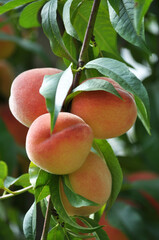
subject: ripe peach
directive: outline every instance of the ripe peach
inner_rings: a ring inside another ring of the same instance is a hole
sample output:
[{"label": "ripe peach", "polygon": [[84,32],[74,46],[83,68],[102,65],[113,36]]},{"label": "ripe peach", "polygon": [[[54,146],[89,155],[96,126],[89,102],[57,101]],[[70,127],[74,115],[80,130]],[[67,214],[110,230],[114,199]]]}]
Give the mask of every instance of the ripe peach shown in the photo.
[{"label": "ripe peach", "polygon": [[39,90],[42,84],[44,76],[47,75],[52,75],[61,72],[61,70],[53,68],[38,68],[36,69],[32,69],[24,72],[17,76],[13,82],[11,88],[11,95],[9,99],[9,105],[12,113],[15,117],[19,121],[24,125],[29,127],[34,120],[41,115],[47,112],[48,112],[46,108],[45,99],[39,92]]},{"label": "ripe peach", "polygon": [[16,143],[17,143],[22,146],[26,145],[25,144],[26,137],[28,129],[28,128],[23,125],[18,121],[16,120],[10,111],[9,106],[6,104],[2,104],[4,105],[0,105],[0,117],[3,121],[5,123],[6,127],[11,135],[12,135]]},{"label": "ripe peach", "polygon": [[112,183],[111,174],[104,160],[96,154],[91,152],[90,152],[87,158],[82,166],[76,171],[70,174],[69,173],[69,178],[72,188],[74,192],[86,198],[99,204],[99,206],[85,206],[77,208],[72,206],[69,202],[65,194],[63,189],[63,185],[61,183],[61,199],[65,208],[67,212],[70,216],[76,215],[87,216],[99,210],[106,202],[110,196]]},{"label": "ripe peach", "polygon": [[[10,57],[13,53],[15,49],[15,43],[7,40],[8,41],[4,40],[0,40],[0,59],[4,59]],[[14,33],[14,31],[11,25],[9,24],[5,24],[0,30],[2,32],[6,34],[13,35]],[[2,22],[6,20],[2,17],[0,17],[0,22]]]},{"label": "ripe peach", "polygon": [[51,173],[56,174],[67,174],[77,170],[77,169],[81,167],[89,153],[92,144],[93,138],[92,130],[82,119],[77,116],[70,113],[61,112],[58,116],[52,135],[50,129],[50,114],[48,113],[42,115],[37,118],[32,124],[29,129],[26,140],[26,149],[29,159],[41,168]]},{"label": "ripe peach", "polygon": [[[108,78],[102,77],[98,77],[99,79],[103,79],[109,82],[113,85],[120,95],[122,99],[110,93],[103,91],[98,91],[82,92],[75,97],[72,102],[71,112],[79,116],[88,124],[89,124],[93,131],[95,138],[105,139],[106,138],[111,138],[119,136],[123,134],[132,127],[136,119],[137,115],[137,110],[135,102],[132,94],[126,91],[117,83],[113,80]],[[89,81],[89,79],[85,81]]]},{"label": "ripe peach", "polygon": [[0,95],[1,93],[3,97],[8,98],[9,98],[10,93],[10,89],[12,82],[14,78],[14,72],[12,66],[7,62],[3,60],[1,60],[0,63]]}]

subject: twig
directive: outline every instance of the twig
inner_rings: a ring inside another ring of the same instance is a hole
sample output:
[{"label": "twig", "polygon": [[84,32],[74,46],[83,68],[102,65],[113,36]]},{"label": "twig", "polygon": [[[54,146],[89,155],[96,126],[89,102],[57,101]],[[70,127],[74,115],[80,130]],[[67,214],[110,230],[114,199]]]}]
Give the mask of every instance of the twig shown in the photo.
[{"label": "twig", "polygon": [[9,194],[4,195],[0,197],[0,200],[3,200],[8,198],[13,197],[17,195],[19,195],[23,193],[28,191],[29,190],[33,188],[32,186],[28,186],[28,187],[15,191]]},{"label": "twig", "polygon": [[51,200],[51,197],[49,196],[48,204],[45,217],[43,228],[42,237],[41,235],[41,240],[47,240],[47,236],[48,234],[50,221],[52,209],[53,208]]},{"label": "twig", "polygon": [[[101,0],[94,0],[94,1],[91,12],[87,27],[83,43],[81,49],[78,61],[78,68],[84,66],[86,60],[86,56],[88,49],[89,45],[93,32],[96,18],[98,10],[100,3]],[[81,71],[80,71],[76,73],[73,83],[72,88],[73,89],[77,86],[79,85],[79,81],[81,76]]]}]

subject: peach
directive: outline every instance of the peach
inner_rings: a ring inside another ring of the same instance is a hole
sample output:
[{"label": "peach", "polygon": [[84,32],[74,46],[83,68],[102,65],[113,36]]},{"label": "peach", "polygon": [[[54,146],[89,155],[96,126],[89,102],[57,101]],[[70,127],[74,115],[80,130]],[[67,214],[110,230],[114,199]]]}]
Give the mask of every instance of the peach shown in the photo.
[{"label": "peach", "polygon": [[10,111],[8,104],[2,104],[4,105],[0,105],[0,117],[3,121],[5,123],[6,127],[11,135],[12,135],[16,143],[17,143],[22,146],[25,146],[26,135],[27,135],[28,128],[23,125],[18,121],[16,120]]},{"label": "peach", "polygon": [[24,72],[17,76],[13,82],[11,88],[11,95],[9,99],[9,105],[12,113],[18,121],[19,121],[24,125],[29,127],[34,120],[41,115],[47,112],[48,112],[46,108],[45,99],[39,92],[39,90],[42,84],[44,76],[47,75],[52,75],[61,72],[61,70],[53,68],[38,68],[36,69],[32,69]]},{"label": "peach", "polygon": [[[77,115],[81,117],[87,124],[89,124],[93,131],[95,138],[103,139],[107,138],[111,138],[119,136],[123,134],[131,128],[135,121],[137,116],[137,108],[132,94],[126,91],[117,83],[113,80],[108,78],[102,77],[98,77],[98,79],[103,79],[109,82],[113,85],[120,95],[122,99],[110,93],[103,91],[98,91],[82,92],[76,96],[74,98],[72,102],[71,111],[72,113]],[[89,79],[85,81],[89,81]]]},{"label": "peach", "polygon": [[[7,40],[0,40],[0,59],[4,59],[10,57],[13,53],[15,49],[15,43]],[[2,32],[6,34],[13,35],[14,33],[14,31],[11,25],[9,24],[5,24],[0,30]],[[0,23],[1,22],[5,21],[5,17],[4,19],[1,15],[0,19]]]},{"label": "peach", "polygon": [[85,206],[77,208],[72,206],[69,202],[65,194],[63,189],[63,185],[61,183],[60,193],[61,191],[61,199],[66,210],[68,214],[68,215],[72,216],[74,215],[87,216],[97,211],[106,203],[109,198],[111,193],[112,181],[111,174],[104,160],[96,154],[92,152],[90,152],[87,158],[82,166],[76,171],[68,175],[70,182],[71,185],[74,192],[100,205],[96,206]]},{"label": "peach", "polygon": [[33,162],[38,166],[48,172],[55,174],[67,174],[77,170],[77,169],[81,167],[89,153],[92,144],[93,138],[92,130],[82,119],[77,116],[70,113],[61,112],[58,116],[52,135],[50,129],[50,114],[48,113],[42,115],[37,118],[32,124],[29,129],[26,139],[26,149],[29,159]]},{"label": "peach", "polygon": [[3,60],[1,60],[0,63],[0,92],[2,95],[4,97],[8,99],[10,94],[10,89],[12,82],[14,78],[14,72],[12,66],[7,62]]}]

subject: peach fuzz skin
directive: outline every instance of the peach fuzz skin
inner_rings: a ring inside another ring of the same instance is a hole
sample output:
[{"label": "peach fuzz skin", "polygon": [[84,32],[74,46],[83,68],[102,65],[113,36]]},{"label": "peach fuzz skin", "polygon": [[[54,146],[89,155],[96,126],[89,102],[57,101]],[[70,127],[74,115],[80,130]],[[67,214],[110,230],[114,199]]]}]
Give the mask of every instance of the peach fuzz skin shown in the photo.
[{"label": "peach fuzz skin", "polygon": [[55,174],[67,174],[77,170],[77,169],[81,167],[89,153],[93,140],[93,136],[91,128],[80,118],[70,113],[59,113],[52,135],[50,132],[50,114],[48,113],[42,115],[35,120],[30,127],[26,139],[26,149],[29,159],[38,166],[48,172]]},{"label": "peach fuzz skin", "polygon": [[[82,92],[75,97],[72,102],[71,111],[72,113],[77,115],[81,117],[87,124],[89,124],[93,131],[95,138],[106,139],[116,137],[121,135],[128,131],[132,126],[136,120],[137,116],[137,108],[132,94],[126,91],[117,83],[113,80],[108,78],[102,77],[98,77],[99,79],[103,79],[109,82],[113,85],[120,95],[122,99],[110,93],[104,91],[100,91]],[[89,79],[85,81],[89,81]]]},{"label": "peach fuzz skin", "polygon": [[53,68],[39,68],[35,69],[32,69],[24,72],[17,76],[13,82],[11,88],[11,94],[9,99],[9,103],[10,109],[12,113],[18,121],[19,121],[24,125],[28,127],[29,127],[34,120],[41,115],[48,112],[46,108],[45,99],[39,92],[39,90],[42,84],[44,76],[47,75],[52,75],[61,72],[61,70]]},{"label": "peach fuzz skin", "polygon": [[63,203],[64,207],[69,215],[72,216],[76,215],[79,216],[87,216],[99,210],[106,202],[110,196],[111,192],[112,182],[111,174],[104,160],[100,157],[94,153],[90,152],[87,158],[82,166],[76,171],[70,174],[69,173],[69,178],[72,188],[74,192],[86,198],[99,204],[98,206],[85,206],[77,208],[72,206],[69,202],[64,192],[62,182],[60,186],[61,199]]}]

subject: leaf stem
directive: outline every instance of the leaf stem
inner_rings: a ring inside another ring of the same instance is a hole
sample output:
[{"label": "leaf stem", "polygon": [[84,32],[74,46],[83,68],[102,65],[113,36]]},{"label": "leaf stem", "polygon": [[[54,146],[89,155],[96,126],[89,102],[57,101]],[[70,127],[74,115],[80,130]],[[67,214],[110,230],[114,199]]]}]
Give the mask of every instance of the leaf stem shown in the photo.
[{"label": "leaf stem", "polygon": [[43,230],[41,238],[41,240],[47,240],[47,236],[48,234],[50,221],[52,209],[53,207],[51,200],[51,197],[49,196],[48,204],[45,217],[44,223]]},{"label": "leaf stem", "polygon": [[31,189],[33,188],[31,184],[30,186],[27,187],[13,192],[11,191],[10,190],[11,193],[10,194],[6,194],[0,197],[0,200],[2,200],[13,197],[17,195],[19,195],[26,192]]},{"label": "leaf stem", "polygon": [[[86,57],[89,45],[93,32],[95,23],[98,10],[100,3],[101,0],[94,0],[90,16],[87,27],[85,34],[83,43],[81,49],[78,61],[78,68],[82,68],[84,66],[86,59]],[[72,89],[73,89],[79,85],[79,81],[81,76],[81,71],[78,71],[75,75],[74,81],[73,82]]]}]

